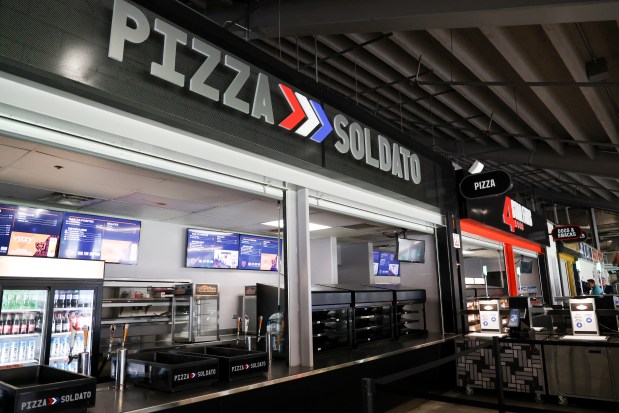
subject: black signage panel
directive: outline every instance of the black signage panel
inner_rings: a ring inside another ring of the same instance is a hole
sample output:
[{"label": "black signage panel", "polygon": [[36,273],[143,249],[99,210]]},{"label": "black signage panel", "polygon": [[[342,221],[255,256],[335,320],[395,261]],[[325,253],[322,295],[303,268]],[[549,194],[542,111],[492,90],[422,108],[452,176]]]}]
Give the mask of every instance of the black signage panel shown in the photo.
[{"label": "black signage panel", "polygon": [[[377,119],[334,93],[250,47],[221,28],[187,14],[183,5],[174,2],[150,1],[101,0],[86,6],[79,0],[24,0],[20,2],[0,2],[0,14],[13,23],[2,35],[5,44],[20,46],[0,48],[0,69],[191,133],[218,142],[361,187],[441,209],[455,207],[455,175],[449,161],[435,154],[392,126]],[[169,15],[164,18],[146,8],[168,9]],[[27,46],[23,40],[23,31],[14,28],[29,28]]]},{"label": "black signage panel", "polygon": [[484,224],[517,236],[545,245],[549,246],[549,240],[546,217],[533,212],[508,196],[502,196],[500,197],[491,197],[480,199],[467,199],[464,205],[463,218],[469,218]]},{"label": "black signage panel", "polygon": [[460,190],[462,195],[466,198],[472,199],[499,196],[504,194],[512,188],[512,183],[510,175],[504,171],[499,170],[476,174],[465,176],[460,183]]},{"label": "black signage panel", "polygon": [[580,226],[576,225],[565,225],[561,226],[554,226],[551,234],[555,241],[578,241],[582,239],[583,234]]}]

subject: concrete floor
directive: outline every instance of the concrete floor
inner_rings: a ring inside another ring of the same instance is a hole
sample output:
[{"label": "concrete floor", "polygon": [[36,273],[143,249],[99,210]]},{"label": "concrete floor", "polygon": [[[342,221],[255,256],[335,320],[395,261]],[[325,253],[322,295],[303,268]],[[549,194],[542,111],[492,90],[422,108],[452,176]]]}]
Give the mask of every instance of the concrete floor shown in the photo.
[{"label": "concrete floor", "polygon": [[417,399],[404,403],[396,408],[389,410],[384,413],[434,413],[438,412],[461,413],[489,413],[493,412],[496,413],[497,410],[493,410],[475,407],[461,405],[457,405],[438,401],[431,401]]}]

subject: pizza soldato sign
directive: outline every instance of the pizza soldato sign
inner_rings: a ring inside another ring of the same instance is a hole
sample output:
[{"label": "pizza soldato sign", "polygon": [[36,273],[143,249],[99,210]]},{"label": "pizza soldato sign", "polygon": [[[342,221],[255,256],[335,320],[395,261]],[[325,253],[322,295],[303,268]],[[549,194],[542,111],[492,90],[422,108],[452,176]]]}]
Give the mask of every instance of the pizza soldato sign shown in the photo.
[{"label": "pizza soldato sign", "polygon": [[[161,62],[151,62],[150,74],[180,87],[186,87],[192,92],[265,122],[285,129],[316,143],[322,143],[334,132],[336,139],[332,144],[339,153],[351,155],[355,160],[414,184],[421,184],[421,166],[418,154],[355,122],[351,122],[342,114],[335,114],[332,119],[328,118],[321,104],[281,83],[277,84],[279,92],[289,105],[290,112],[282,114],[274,114],[270,79],[267,74],[258,71],[251,102],[239,98],[239,92],[249,85],[251,70],[249,65],[196,37],[189,40],[188,33],[156,17],[152,28],[147,17],[139,8],[122,0],[115,0],[111,28],[108,57],[123,62],[125,43],[141,44],[151,36],[151,30],[164,37],[162,58]],[[180,46],[187,48],[201,57],[202,63],[194,73],[180,73],[176,67],[177,50]],[[220,64],[237,73],[224,90],[220,90],[208,84],[209,78]]]}]

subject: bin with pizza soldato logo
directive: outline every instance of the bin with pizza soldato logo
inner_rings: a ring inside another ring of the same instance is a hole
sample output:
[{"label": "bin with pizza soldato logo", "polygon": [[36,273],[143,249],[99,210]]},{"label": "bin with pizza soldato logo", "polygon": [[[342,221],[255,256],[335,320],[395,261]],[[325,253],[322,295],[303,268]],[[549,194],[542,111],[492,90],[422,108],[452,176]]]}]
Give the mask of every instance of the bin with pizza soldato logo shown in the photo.
[{"label": "bin with pizza soldato logo", "polygon": [[218,359],[211,357],[205,357],[194,355],[183,355],[154,351],[133,354],[127,358],[126,374],[130,381],[140,386],[144,386],[158,390],[172,392],[206,386],[218,381],[219,375],[219,364]]},{"label": "bin with pizza soldato logo", "polygon": [[220,375],[220,380],[228,382],[243,379],[255,377],[266,377],[268,372],[268,357],[266,352],[242,349],[238,348],[221,346],[188,346],[172,351],[178,354],[190,354],[199,355],[205,357],[214,357],[219,359]]},{"label": "bin with pizza soldato logo", "polygon": [[47,366],[29,366],[0,370],[0,412],[39,413],[57,412],[70,413],[86,412],[87,408],[95,406],[96,388],[96,378],[54,368]]}]

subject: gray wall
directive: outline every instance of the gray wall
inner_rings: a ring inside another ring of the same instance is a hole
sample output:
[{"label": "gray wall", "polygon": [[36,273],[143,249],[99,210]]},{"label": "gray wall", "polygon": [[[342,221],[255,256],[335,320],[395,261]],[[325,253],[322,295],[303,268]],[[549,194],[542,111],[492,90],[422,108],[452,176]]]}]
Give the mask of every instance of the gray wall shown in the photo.
[{"label": "gray wall", "polygon": [[372,244],[364,243],[360,244],[344,244],[338,245],[339,260],[338,261],[338,283],[342,284],[346,283],[361,284],[370,284],[373,268]]},{"label": "gray wall", "polygon": [[311,284],[334,284],[338,282],[337,251],[337,240],[333,237],[326,237],[328,238],[312,239],[310,242],[311,274]]},{"label": "gray wall", "polygon": [[427,294],[426,313],[427,329],[431,332],[442,332],[441,310],[440,306],[439,297],[437,257],[435,241],[435,236],[427,234],[414,234],[410,233],[408,237],[425,241],[425,263],[410,263],[402,262],[400,265],[400,273],[401,285],[417,288],[425,289]]},{"label": "gray wall", "polygon": [[244,295],[244,286],[258,283],[277,284],[277,272],[210,269],[185,268],[186,226],[174,224],[142,220],[142,224],[139,250],[138,265],[105,264],[105,278],[163,279],[182,280],[190,280],[194,282],[217,283],[220,287],[220,329],[236,329],[236,324],[232,316],[241,312],[240,297]]}]

